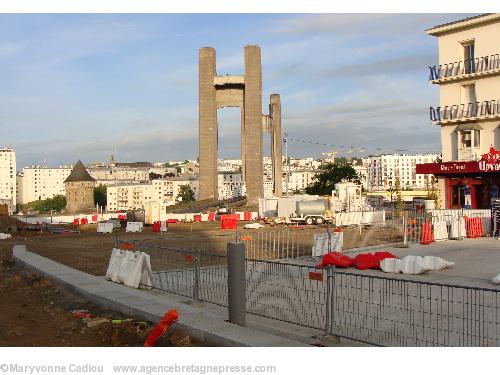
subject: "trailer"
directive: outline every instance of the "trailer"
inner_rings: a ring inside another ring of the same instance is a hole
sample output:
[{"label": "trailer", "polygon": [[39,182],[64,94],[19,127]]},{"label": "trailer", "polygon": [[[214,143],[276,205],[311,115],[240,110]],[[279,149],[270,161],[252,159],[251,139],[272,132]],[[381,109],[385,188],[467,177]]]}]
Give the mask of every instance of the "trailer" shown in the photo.
[{"label": "trailer", "polygon": [[289,222],[292,223],[311,225],[320,225],[326,223],[333,223],[334,219],[332,214],[328,206],[328,200],[322,199],[316,199],[318,200],[304,201],[296,201],[296,216],[289,217]]}]

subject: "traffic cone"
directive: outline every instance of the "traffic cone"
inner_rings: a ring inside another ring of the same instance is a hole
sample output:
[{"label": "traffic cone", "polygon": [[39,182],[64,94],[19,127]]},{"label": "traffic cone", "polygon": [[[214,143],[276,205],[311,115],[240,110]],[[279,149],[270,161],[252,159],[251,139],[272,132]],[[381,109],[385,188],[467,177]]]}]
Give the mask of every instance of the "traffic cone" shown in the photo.
[{"label": "traffic cone", "polygon": [[179,316],[177,310],[169,310],[157,325],[151,332],[144,344],[144,347],[150,347],[154,346],[159,338],[178,320]]}]

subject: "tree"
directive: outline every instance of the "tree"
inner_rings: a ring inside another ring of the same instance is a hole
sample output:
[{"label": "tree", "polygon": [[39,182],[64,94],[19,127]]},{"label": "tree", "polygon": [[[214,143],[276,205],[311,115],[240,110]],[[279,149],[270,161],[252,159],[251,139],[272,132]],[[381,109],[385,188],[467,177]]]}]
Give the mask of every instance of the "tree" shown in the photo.
[{"label": "tree", "polygon": [[401,186],[399,177],[397,176],[395,180],[395,184],[396,200],[396,206],[397,210],[401,211],[403,208],[403,201],[401,195]]},{"label": "tree", "polygon": [[426,185],[427,195],[426,199],[430,200],[434,200],[436,208],[440,208],[440,201],[439,190],[437,186],[437,182],[435,177],[431,175],[431,180],[430,185],[428,180],[426,180]]},{"label": "tree", "polygon": [[186,185],[182,185],[179,187],[179,191],[177,197],[177,201],[179,197],[182,198],[182,202],[186,202],[193,201],[195,200],[195,196],[194,193],[191,188],[187,183]]},{"label": "tree", "polygon": [[57,195],[52,198],[48,198],[44,200],[40,200],[34,201],[22,206],[23,211],[27,211],[31,209],[40,213],[58,212],[65,208],[66,204],[66,197],[63,195]]},{"label": "tree", "polygon": [[176,169],[177,174],[181,174],[182,172],[182,168],[179,166],[177,166]]},{"label": "tree", "polygon": [[104,208],[107,204],[107,187],[104,185],[100,184],[100,185],[94,188],[94,202],[100,206]]},{"label": "tree", "polygon": [[347,164],[326,163],[318,168],[322,171],[314,177],[312,184],[305,189],[307,194],[330,195],[334,189],[335,184],[344,181],[359,183],[360,181],[359,177],[353,167]]}]

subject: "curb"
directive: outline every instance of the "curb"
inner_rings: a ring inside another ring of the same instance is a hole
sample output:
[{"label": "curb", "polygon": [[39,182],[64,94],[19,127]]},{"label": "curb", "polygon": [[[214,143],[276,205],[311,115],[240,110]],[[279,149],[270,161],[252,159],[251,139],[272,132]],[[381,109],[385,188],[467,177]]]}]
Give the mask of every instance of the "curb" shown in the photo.
[{"label": "curb", "polygon": [[176,309],[179,313],[180,319],[174,326],[174,330],[185,330],[195,339],[214,346],[232,346],[255,347],[267,346],[286,347],[306,346],[304,343],[253,329],[226,322],[222,316],[207,311],[202,308],[180,302],[166,292],[138,290],[108,281],[101,277],[91,275],[74,269],[49,259],[27,251],[25,245],[14,245],[13,250],[13,255],[16,261],[37,274],[46,277],[63,289],[77,294],[95,304],[139,319],[157,323],[169,309]]}]

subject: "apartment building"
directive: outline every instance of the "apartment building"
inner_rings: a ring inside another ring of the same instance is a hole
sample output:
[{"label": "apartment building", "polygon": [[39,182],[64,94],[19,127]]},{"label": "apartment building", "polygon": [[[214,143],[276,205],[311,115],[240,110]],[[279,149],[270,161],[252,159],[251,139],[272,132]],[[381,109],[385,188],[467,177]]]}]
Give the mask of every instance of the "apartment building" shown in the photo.
[{"label": "apartment building", "polygon": [[[314,178],[319,172],[315,170],[309,169],[297,169],[299,170],[290,171],[289,175],[288,188],[289,192],[299,191],[303,192],[307,186],[308,186],[312,183]],[[283,186],[286,191],[286,183],[284,182]]]},{"label": "apartment building", "polygon": [[500,14],[485,14],[436,26],[427,30],[427,34],[437,38],[439,60],[437,65],[430,67],[429,78],[430,82],[439,88],[439,102],[430,107],[430,119],[432,124],[440,127],[442,151],[442,163],[425,164],[418,167],[418,173],[432,173],[437,176],[443,206],[447,208],[490,208],[490,200],[497,197],[500,183],[500,128],[500,46],[497,41],[500,34]]},{"label": "apartment building", "polygon": [[16,156],[15,151],[11,148],[0,148],[0,199],[11,202],[12,211],[13,209],[14,211],[17,203],[16,190]]},{"label": "apartment building", "polygon": [[19,204],[25,204],[37,200],[42,200],[54,197],[56,195],[66,195],[64,181],[70,174],[74,166],[70,165],[60,166],[56,168],[49,168],[45,166],[33,165],[32,166],[24,167],[21,172],[17,175],[17,199]]},{"label": "apartment building", "polygon": [[123,183],[107,186],[107,211],[128,210],[134,210],[145,209],[146,204],[151,202],[159,203],[166,206],[174,205],[182,185],[189,185],[197,200],[198,196],[198,181],[195,175],[187,177],[172,177],[162,178],[147,182],[137,183]]},{"label": "apartment building", "polygon": [[221,200],[238,197],[245,196],[246,194],[246,186],[243,180],[241,172],[218,171],[218,199]]},{"label": "apartment building", "polygon": [[408,189],[421,190],[426,188],[427,182],[433,176],[416,173],[416,165],[423,163],[434,163],[439,156],[438,154],[418,154],[414,155],[396,154],[390,155],[381,155],[363,159],[363,166],[366,167],[366,183],[368,191],[383,191],[395,186],[398,178],[401,189]]}]

